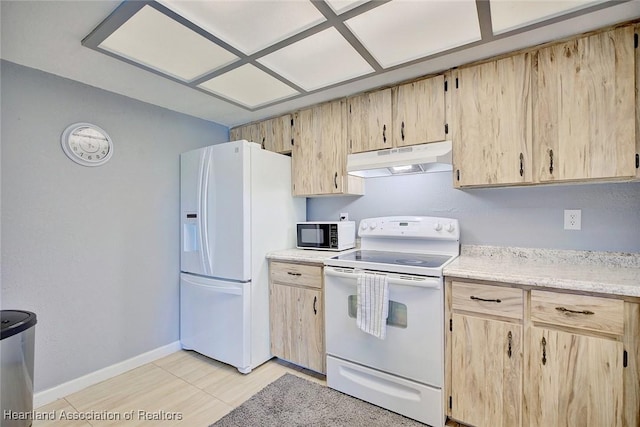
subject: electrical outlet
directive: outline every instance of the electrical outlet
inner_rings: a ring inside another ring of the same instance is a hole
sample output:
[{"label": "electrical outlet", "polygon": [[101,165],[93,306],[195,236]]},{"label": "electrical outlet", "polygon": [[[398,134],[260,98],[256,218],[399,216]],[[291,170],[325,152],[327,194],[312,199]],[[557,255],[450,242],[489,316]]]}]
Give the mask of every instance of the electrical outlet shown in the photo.
[{"label": "electrical outlet", "polygon": [[564,230],[581,230],[581,210],[564,210]]},{"label": "electrical outlet", "polygon": [[340,213],[340,221],[348,221],[349,217],[349,214],[347,213]]}]

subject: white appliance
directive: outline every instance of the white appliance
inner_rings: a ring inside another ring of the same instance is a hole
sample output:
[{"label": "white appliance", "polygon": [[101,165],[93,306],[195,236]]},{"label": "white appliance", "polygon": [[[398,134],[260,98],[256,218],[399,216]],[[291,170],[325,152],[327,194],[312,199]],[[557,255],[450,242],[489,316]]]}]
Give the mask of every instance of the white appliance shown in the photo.
[{"label": "white appliance", "polygon": [[198,149],[181,154],[181,262],[180,288],[180,340],[183,347],[236,367],[241,373],[247,373],[270,358],[269,321],[268,265],[265,256],[267,252],[294,247],[296,240],[295,223],[306,217],[306,199],[294,199],[291,194],[291,157],[264,150],[258,144],[241,140]]},{"label": "white appliance", "polygon": [[452,141],[442,141],[432,143],[396,148],[351,154],[347,158],[347,170],[348,174],[365,178],[370,178],[403,174],[422,173],[452,171]]},{"label": "white appliance", "polygon": [[[445,420],[443,387],[444,383],[444,316],[443,267],[459,255],[459,231],[457,219],[400,216],[365,219],[360,222],[359,233],[361,240],[360,249],[341,254],[325,261],[325,307],[327,370],[327,386],[432,426],[443,427]],[[381,339],[360,330],[356,323],[356,314],[358,277],[365,272],[387,277],[389,302],[385,338]]]},{"label": "white appliance", "polygon": [[356,247],[355,236],[355,221],[315,221],[313,222],[300,222],[296,224],[297,232],[297,248],[302,249],[326,250],[331,251],[341,251]]}]

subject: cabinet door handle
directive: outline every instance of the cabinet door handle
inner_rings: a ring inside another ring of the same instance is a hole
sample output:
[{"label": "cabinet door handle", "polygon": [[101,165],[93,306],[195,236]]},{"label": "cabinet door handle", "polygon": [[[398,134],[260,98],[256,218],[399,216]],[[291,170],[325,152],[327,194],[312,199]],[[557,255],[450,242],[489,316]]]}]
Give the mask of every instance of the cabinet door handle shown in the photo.
[{"label": "cabinet door handle", "polygon": [[291,271],[287,272],[288,275],[295,276],[301,276],[301,273],[293,272],[289,272]]},{"label": "cabinet door handle", "polygon": [[546,357],[546,341],[545,337],[543,337],[541,342],[542,346],[542,364],[545,365],[546,365],[547,358]]},{"label": "cabinet door handle", "polygon": [[556,307],[556,310],[561,312],[577,314],[591,315],[596,314],[592,311],[586,310],[580,310],[582,311],[568,309],[564,307]]},{"label": "cabinet door handle", "polygon": [[405,140],[405,136],[404,132],[405,124],[403,120],[401,123],[401,138],[403,142]]},{"label": "cabinet door handle", "polygon": [[520,167],[519,172],[521,177],[523,176],[524,172],[524,160],[523,153],[520,153],[519,159],[520,161]]},{"label": "cabinet door handle", "polygon": [[485,302],[490,302],[501,303],[501,300],[499,299],[486,299],[474,296],[470,296],[470,299],[473,300]]},{"label": "cabinet door handle", "polygon": [[262,138],[262,144],[261,142],[262,149],[265,149],[265,137]]},{"label": "cabinet door handle", "polygon": [[383,134],[382,132],[383,139],[383,143],[386,143],[387,140],[386,135],[386,124],[384,124],[383,127]]},{"label": "cabinet door handle", "polygon": [[316,307],[317,301],[317,296],[314,296],[313,308],[314,314],[317,314],[317,305]]},{"label": "cabinet door handle", "polygon": [[508,342],[508,349],[507,353],[509,358],[511,358],[512,354],[512,333],[513,332],[509,331],[507,336]]},{"label": "cabinet door handle", "polygon": [[335,172],[334,179],[334,185],[336,189],[338,189],[338,185],[337,180],[338,174],[339,173]]},{"label": "cabinet door handle", "polygon": [[554,167],[553,164],[553,150],[549,150],[550,165],[549,169],[549,173],[552,174],[553,174]]}]

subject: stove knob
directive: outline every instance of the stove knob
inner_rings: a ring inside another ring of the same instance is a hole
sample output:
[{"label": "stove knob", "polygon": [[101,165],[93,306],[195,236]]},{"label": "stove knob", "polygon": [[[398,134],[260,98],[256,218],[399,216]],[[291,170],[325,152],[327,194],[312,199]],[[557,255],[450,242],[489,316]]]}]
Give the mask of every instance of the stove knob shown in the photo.
[{"label": "stove knob", "polygon": [[437,231],[443,230],[442,229],[442,224],[438,223],[437,222],[434,226],[434,230]]},{"label": "stove knob", "polygon": [[360,224],[360,228],[361,230],[365,230],[369,227],[368,226],[367,222],[363,221],[362,220]]},{"label": "stove knob", "polygon": [[447,223],[446,230],[448,232],[453,232],[455,230],[455,226],[451,223],[449,223],[448,225]]}]

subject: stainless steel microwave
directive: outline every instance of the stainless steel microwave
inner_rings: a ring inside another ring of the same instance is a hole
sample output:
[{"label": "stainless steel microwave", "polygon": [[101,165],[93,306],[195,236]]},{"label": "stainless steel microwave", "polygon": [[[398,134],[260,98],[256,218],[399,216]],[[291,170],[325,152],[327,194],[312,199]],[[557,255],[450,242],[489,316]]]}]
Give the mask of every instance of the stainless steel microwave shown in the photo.
[{"label": "stainless steel microwave", "polygon": [[355,247],[355,233],[356,229],[354,221],[317,221],[313,222],[301,222],[297,223],[297,248],[302,249],[341,251]]}]

